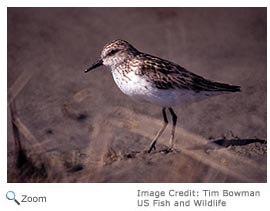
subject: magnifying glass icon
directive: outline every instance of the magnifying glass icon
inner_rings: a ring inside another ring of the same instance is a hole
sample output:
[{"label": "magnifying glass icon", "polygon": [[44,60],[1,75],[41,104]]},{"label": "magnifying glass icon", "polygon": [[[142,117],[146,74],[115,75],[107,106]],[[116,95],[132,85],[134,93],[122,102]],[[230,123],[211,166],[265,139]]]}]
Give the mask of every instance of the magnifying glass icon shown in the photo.
[{"label": "magnifying glass icon", "polygon": [[16,200],[15,196],[15,192],[11,191],[8,191],[6,194],[6,198],[9,200],[13,200],[14,201],[19,205],[21,204]]}]

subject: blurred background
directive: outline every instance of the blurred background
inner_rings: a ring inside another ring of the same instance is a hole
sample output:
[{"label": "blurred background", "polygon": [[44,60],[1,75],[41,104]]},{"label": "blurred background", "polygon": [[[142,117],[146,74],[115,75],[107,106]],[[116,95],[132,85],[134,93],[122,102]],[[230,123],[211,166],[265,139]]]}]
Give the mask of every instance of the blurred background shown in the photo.
[{"label": "blurred background", "polygon": [[[8,182],[266,182],[266,19],[266,8],[8,8],[8,178]],[[142,152],[149,144],[162,123],[161,107],[133,101],[119,90],[106,66],[85,74],[84,70],[99,58],[103,46],[115,39],[123,39],[129,42],[139,50],[177,63],[189,70],[211,80],[241,86],[243,92],[219,96],[181,108],[174,108],[178,116],[178,126],[176,136],[177,147],[180,152],[164,154],[157,151],[167,146],[169,141],[169,131],[162,136],[155,153],[149,155]]]}]

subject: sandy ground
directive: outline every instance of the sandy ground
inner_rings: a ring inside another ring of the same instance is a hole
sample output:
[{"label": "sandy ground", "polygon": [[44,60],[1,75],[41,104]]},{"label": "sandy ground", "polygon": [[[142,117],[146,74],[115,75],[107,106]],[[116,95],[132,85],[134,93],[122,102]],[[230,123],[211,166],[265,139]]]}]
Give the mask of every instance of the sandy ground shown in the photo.
[{"label": "sandy ground", "polygon": [[[266,9],[260,8],[101,8],[8,8],[8,170],[7,174],[8,182],[266,182],[266,47]],[[122,93],[115,84],[109,71],[102,67],[86,74],[82,71],[97,60],[104,45],[117,38],[125,39],[142,51],[171,60],[204,77],[217,81],[241,86],[243,92],[219,96],[182,108],[175,108],[179,120],[176,132],[176,152],[166,154],[161,152],[168,145],[170,128],[169,127],[159,141],[155,152],[148,154],[143,152],[162,123],[161,109],[155,106],[134,101]]]}]

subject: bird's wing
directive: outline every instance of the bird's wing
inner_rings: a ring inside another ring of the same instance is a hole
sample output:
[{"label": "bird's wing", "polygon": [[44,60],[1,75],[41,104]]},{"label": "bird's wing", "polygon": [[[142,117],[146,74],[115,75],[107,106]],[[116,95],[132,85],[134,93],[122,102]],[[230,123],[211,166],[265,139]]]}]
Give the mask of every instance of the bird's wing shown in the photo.
[{"label": "bird's wing", "polygon": [[179,65],[169,61],[153,56],[147,54],[143,54],[141,61],[144,61],[140,64],[141,74],[146,76],[151,80],[153,80],[156,87],[160,89],[181,89],[192,90],[196,92],[205,91],[240,91],[240,87],[211,81],[206,79],[187,70]]}]

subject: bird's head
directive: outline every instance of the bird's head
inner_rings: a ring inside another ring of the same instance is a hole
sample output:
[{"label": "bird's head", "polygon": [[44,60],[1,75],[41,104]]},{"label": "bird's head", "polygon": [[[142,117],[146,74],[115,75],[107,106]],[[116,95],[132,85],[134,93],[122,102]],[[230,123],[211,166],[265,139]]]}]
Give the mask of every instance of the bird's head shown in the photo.
[{"label": "bird's head", "polygon": [[117,66],[119,64],[123,62],[130,57],[131,57],[137,54],[139,52],[134,47],[127,42],[123,40],[114,40],[114,41],[105,45],[101,53],[101,58],[90,67],[84,71],[87,72],[102,65],[108,66],[111,67]]}]

